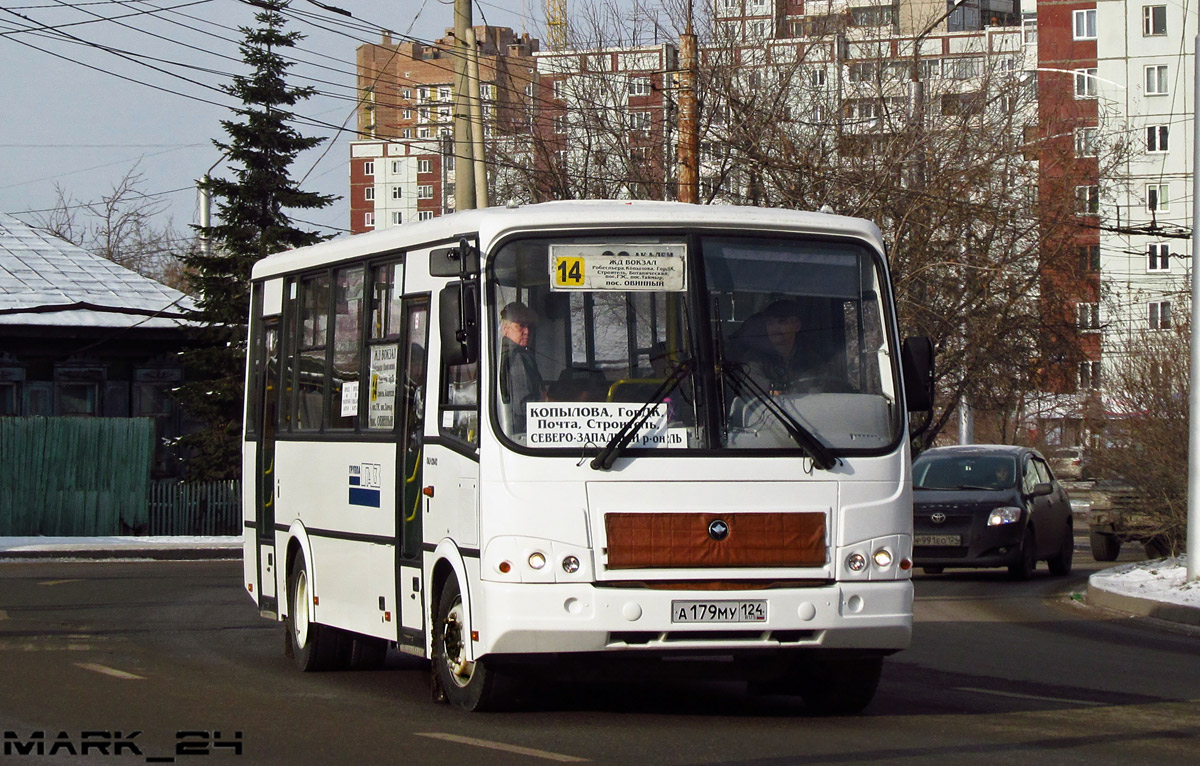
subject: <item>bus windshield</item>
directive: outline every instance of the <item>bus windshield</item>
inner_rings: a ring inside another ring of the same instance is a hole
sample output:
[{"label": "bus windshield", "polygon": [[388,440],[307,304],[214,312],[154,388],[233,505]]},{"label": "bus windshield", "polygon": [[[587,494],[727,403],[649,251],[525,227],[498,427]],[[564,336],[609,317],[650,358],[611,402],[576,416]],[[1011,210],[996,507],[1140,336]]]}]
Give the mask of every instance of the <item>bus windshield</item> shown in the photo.
[{"label": "bus windshield", "polygon": [[810,456],[823,468],[830,454],[879,454],[895,446],[902,422],[893,342],[886,330],[881,256],[858,241],[763,235],[654,235],[613,233],[600,237],[518,239],[504,243],[489,261],[492,404],[500,431],[512,444],[526,449],[571,450],[574,455],[610,448],[623,432],[622,452],[648,450],[766,450]]}]

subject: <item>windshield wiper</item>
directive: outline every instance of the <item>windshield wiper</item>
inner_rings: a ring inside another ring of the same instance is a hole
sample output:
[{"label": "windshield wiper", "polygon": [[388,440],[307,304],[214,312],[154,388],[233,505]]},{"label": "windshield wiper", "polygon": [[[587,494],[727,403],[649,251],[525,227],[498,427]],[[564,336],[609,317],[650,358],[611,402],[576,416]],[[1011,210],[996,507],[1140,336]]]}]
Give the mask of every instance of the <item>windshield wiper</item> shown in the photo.
[{"label": "windshield wiper", "polygon": [[619,455],[634,438],[654,411],[691,371],[691,359],[680,361],[678,366],[663,382],[656,391],[624,424],[610,439],[589,464],[593,470],[609,470]]},{"label": "windshield wiper", "polygon": [[721,366],[721,371],[728,379],[736,395],[750,397],[757,401],[781,423],[794,442],[808,453],[817,469],[828,470],[835,465],[836,459],[830,450],[792,416],[777,402],[747,373],[738,364],[727,362]]}]

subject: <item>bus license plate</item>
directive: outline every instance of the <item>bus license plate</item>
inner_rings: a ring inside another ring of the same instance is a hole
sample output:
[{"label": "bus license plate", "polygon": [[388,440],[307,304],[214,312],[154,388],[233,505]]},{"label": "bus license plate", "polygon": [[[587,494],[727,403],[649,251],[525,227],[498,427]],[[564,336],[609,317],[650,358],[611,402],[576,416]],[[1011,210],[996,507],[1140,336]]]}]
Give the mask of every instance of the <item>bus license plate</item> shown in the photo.
[{"label": "bus license plate", "polygon": [[914,546],[961,546],[961,535],[914,535]]},{"label": "bus license plate", "polygon": [[767,618],[767,600],[730,600],[706,601],[673,600],[672,607],[672,623],[744,623],[765,622]]}]

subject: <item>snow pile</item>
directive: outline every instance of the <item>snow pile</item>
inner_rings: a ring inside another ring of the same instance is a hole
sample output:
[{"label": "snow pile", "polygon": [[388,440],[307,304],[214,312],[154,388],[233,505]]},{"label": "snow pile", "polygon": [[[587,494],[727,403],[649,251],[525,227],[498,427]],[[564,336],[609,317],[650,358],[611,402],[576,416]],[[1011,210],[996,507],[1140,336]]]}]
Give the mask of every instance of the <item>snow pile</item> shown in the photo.
[{"label": "snow pile", "polygon": [[1090,586],[1109,592],[1169,604],[1200,608],[1200,580],[1187,581],[1187,555],[1171,558],[1127,564],[1093,574],[1089,579]]}]

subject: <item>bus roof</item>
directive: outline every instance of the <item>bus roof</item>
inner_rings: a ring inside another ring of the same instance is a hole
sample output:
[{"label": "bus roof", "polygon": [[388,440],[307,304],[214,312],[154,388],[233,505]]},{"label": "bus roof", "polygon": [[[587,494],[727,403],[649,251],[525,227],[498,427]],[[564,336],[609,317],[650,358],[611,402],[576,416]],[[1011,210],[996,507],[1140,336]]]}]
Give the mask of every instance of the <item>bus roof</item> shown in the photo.
[{"label": "bus roof", "polygon": [[733,225],[742,230],[778,231],[783,230],[859,237],[882,249],[882,239],[878,228],[870,221],[830,214],[779,209],[721,205],[696,205],[676,202],[585,200],[552,202],[471,210],[363,234],[342,237],[316,245],[274,254],[254,264],[252,278],[262,279],[302,269],[443,242],[451,242],[462,236],[478,236],[485,251],[499,238],[516,231],[545,231],[614,228],[712,229]]}]

